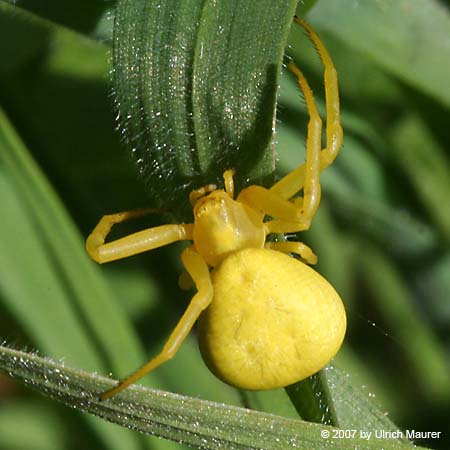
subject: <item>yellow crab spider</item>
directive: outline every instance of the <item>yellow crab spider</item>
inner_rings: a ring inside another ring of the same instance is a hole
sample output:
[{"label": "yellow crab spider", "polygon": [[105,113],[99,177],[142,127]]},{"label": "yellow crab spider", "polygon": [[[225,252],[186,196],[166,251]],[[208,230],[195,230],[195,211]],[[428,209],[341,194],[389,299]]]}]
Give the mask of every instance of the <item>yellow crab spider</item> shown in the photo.
[{"label": "yellow crab spider", "polygon": [[[301,71],[291,62],[288,67],[294,74],[303,93],[310,118],[306,143],[306,161],[268,189],[257,185],[248,186],[234,198],[234,170],[224,171],[224,190],[208,185],[193,191],[190,196],[194,217],[193,224],[168,224],[147,229],[108,243],[104,241],[114,224],[155,211],[144,209],[104,216],[87,239],[86,247],[90,257],[101,264],[184,240],[194,241],[182,254],[182,261],[188,276],[180,276],[180,287],[187,288],[194,282],[197,291],[160,353],[113,388],[101,394],[101,399],[110,398],[174,356],[195,323],[199,318],[199,340],[201,353],[208,367],[221,380],[238,388],[264,390],[287,386],[311,375],[323,368],[339,350],[345,334],[346,318],[342,301],[331,285],[314,270],[290,254],[298,255],[305,263],[314,264],[318,258],[305,244],[293,241],[265,242],[269,234],[293,233],[308,229],[319,205],[321,193],[319,178],[320,172],[334,161],[342,142],[343,135],[340,123],[337,73],[328,52],[313,29],[297,16],[294,20],[304,28],[317,49],[323,63],[327,118],[326,129],[326,146],[322,149],[322,123],[310,88]],[[304,196],[293,199],[301,190]]]}]

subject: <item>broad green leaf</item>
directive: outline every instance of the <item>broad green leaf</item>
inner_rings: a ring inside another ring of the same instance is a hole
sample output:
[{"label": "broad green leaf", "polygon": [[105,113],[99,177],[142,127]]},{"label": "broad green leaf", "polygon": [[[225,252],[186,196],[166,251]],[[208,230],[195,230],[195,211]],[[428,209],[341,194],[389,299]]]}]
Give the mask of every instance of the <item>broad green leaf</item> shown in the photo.
[{"label": "broad green leaf", "polygon": [[249,181],[270,180],[274,167],[272,127],[275,113],[276,95],[282,58],[296,4],[294,0],[278,3],[267,0],[256,2],[240,0],[215,2],[192,0],[182,3],[171,1],[142,2],[138,0],[120,0],[117,7],[114,40],[114,86],[122,131],[138,165],[142,177],[147,183],[151,197],[161,205],[172,208],[176,205],[176,215],[188,214],[187,195],[192,189],[208,183],[221,182],[222,171],[236,166],[238,187]]},{"label": "broad green leaf", "polygon": [[[63,365],[36,356],[4,347],[0,347],[0,368],[43,393],[73,407],[145,433],[158,435],[180,442],[187,443],[197,448],[210,449],[226,448],[230,450],[263,448],[267,450],[293,449],[308,450],[340,449],[346,450],[350,447],[368,450],[420,449],[420,447],[390,439],[362,439],[356,429],[354,438],[342,439],[333,438],[334,428],[240,408],[218,404],[159,391],[135,387],[130,388],[122,394],[107,401],[100,402],[97,397],[97,393],[112,385],[111,381],[95,375],[68,368]],[[329,438],[321,436],[324,431],[330,433]]]},{"label": "broad green leaf", "polygon": [[448,38],[450,34],[450,15],[448,6],[436,0],[426,0],[368,1],[343,0],[338,2],[330,1],[319,1],[308,16],[311,22],[319,28],[328,30],[335,36],[344,41],[348,46],[357,50],[400,79],[428,94],[444,104],[450,106],[450,90],[443,87],[448,85],[448,75],[450,68],[450,49]]}]

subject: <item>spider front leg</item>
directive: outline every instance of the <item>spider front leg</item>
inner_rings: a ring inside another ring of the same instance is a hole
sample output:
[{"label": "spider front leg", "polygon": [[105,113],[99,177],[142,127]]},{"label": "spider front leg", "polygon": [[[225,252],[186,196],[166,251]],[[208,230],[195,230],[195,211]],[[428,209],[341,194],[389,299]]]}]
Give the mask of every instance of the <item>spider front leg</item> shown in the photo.
[{"label": "spider front leg", "polygon": [[159,209],[137,209],[135,210],[108,215],[103,216],[100,221],[88,237],[86,243],[86,248],[89,255],[92,259],[99,263],[104,263],[120,259],[167,245],[176,241],[192,239],[193,224],[171,224],[154,227],[140,231],[108,243],[104,242],[111,229],[115,224],[156,212],[163,211]]},{"label": "spider front leg", "polygon": [[174,356],[189,333],[202,312],[208,307],[212,300],[213,294],[213,288],[208,267],[206,263],[201,256],[190,247],[185,250],[182,255],[182,260],[185,268],[194,282],[197,290],[189,305],[165,344],[161,352],[138,370],[122,381],[115,387],[101,394],[99,399],[104,400],[115,395],[170,359]]}]

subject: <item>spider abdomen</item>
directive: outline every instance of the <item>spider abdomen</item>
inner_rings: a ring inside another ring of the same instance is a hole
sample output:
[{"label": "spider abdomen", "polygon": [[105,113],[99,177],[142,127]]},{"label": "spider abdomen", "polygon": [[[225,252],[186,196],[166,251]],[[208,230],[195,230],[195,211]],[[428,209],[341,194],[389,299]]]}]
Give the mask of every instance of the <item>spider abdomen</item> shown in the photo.
[{"label": "spider abdomen", "polygon": [[310,376],[325,366],[338,351],[345,335],[346,323],[345,311],[341,299],[333,288],[322,276],[300,261],[280,252],[267,249],[248,248],[234,253],[227,257],[212,273],[214,296],[212,303],[200,318],[199,325],[200,348],[206,364],[214,374],[227,383],[240,388],[262,390],[283,387]]}]

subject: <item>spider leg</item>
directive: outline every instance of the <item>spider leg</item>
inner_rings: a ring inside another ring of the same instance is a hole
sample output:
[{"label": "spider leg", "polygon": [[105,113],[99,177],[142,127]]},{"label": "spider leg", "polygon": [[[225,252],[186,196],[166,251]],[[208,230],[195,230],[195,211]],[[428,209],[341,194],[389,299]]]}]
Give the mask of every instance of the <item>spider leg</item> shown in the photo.
[{"label": "spider leg", "polygon": [[[326,108],[326,147],[320,152],[320,171],[329,166],[335,159],[340,149],[343,139],[343,132],[340,123],[338,81],[337,72],[328,52],[318,36],[310,26],[306,22],[295,16],[294,21],[304,28],[317,50],[324,66],[324,77]],[[280,180],[272,186],[271,190],[284,198],[290,198],[306,186],[307,182],[306,178],[308,162],[306,162]],[[300,87],[308,104],[309,93],[304,90],[302,86],[301,73],[292,62],[287,66],[296,76]],[[310,102],[314,102],[314,98],[310,98]],[[311,117],[311,113],[308,106],[309,113]]]},{"label": "spider leg", "polygon": [[258,185],[251,185],[240,192],[237,199],[238,202],[242,202],[266,215],[286,221],[291,221],[296,222],[298,227],[302,219],[302,211],[292,202],[282,197],[268,189]]},{"label": "spider leg", "polygon": [[208,307],[212,300],[213,294],[213,288],[208,267],[203,258],[190,247],[185,249],[182,255],[182,260],[185,268],[193,280],[198,291],[194,296],[185,312],[172,332],[160,353],[139,369],[123,380],[116,386],[100,395],[101,400],[107,399],[115,395],[141,378],[174,356],[204,309]]},{"label": "spider leg", "polygon": [[289,199],[303,187],[303,216],[311,220],[315,213],[320,202],[320,181],[319,177],[320,173],[321,145],[322,121],[315,102],[312,91],[306,79],[300,69],[291,62],[287,66],[297,77],[299,87],[303,93],[310,119],[308,125],[306,143],[306,162],[300,167],[301,177],[301,182],[297,174],[298,168],[283,178],[273,186],[270,190],[283,198]]},{"label": "spider leg", "polygon": [[[306,143],[306,161],[275,184],[269,190],[258,186],[251,186],[241,192],[239,199],[274,219],[265,223],[266,233],[281,233],[303,231],[308,229],[320,202],[321,192],[319,176],[321,171],[333,162],[341,146],[343,137],[340,123],[337,73],[333,63],[327,51],[317,35],[307,23],[295,16],[295,22],[304,27],[315,46],[324,65],[324,74],[327,120],[326,132],[327,142],[325,149],[321,150],[321,134],[322,122],[311,90],[302,72],[292,62],[287,66],[295,75],[306,102],[309,116],[308,131]],[[303,189],[303,197],[292,201],[288,200]]]},{"label": "spider leg", "polygon": [[304,94],[308,111],[310,116],[306,145],[306,163],[301,166],[303,197],[299,202],[287,200],[299,190],[297,168],[269,189],[256,185],[250,186],[241,191],[237,200],[243,202],[269,216],[277,219],[266,223],[267,234],[276,232],[301,231],[308,229],[320,202],[321,192],[319,175],[320,170],[321,137],[322,123],[312,92],[306,79],[300,70],[291,62],[289,66],[297,76],[300,88]]},{"label": "spider leg", "polygon": [[[320,171],[321,140],[322,122],[310,87],[302,72],[291,62],[288,67],[297,77],[299,86],[304,95],[310,119],[308,125],[308,130],[306,144],[306,162],[299,168],[290,173],[269,189],[254,185],[245,189],[239,194],[238,199],[269,216],[277,219],[266,223],[267,234],[277,232],[282,233],[290,231],[302,231],[308,229],[320,202],[321,192],[319,175]],[[303,199],[299,202],[293,202],[288,199],[296,194],[303,187]],[[299,169],[302,175],[299,181]]]},{"label": "spider leg", "polygon": [[90,257],[99,263],[104,263],[123,258],[164,246],[177,241],[192,239],[193,224],[170,224],[149,228],[111,242],[105,243],[105,239],[114,225],[131,219],[140,217],[150,213],[163,211],[156,209],[137,209],[135,210],[108,215],[103,216],[86,241],[86,248]]},{"label": "spider leg", "polygon": [[267,242],[264,247],[267,248],[285,253],[293,253],[298,255],[308,264],[313,265],[317,263],[318,259],[314,252],[305,244],[301,242],[287,241],[283,242]]}]

